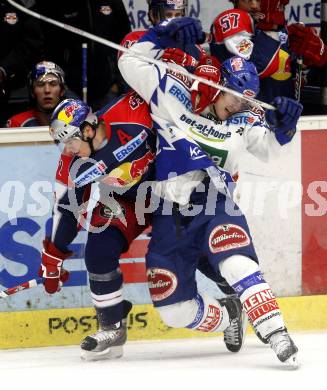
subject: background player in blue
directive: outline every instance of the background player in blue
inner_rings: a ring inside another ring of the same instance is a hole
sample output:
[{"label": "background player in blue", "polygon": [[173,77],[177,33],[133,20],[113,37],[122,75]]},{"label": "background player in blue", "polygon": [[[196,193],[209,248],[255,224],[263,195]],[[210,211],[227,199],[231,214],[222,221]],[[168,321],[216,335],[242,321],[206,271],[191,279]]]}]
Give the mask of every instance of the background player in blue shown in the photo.
[{"label": "background player in blue", "polygon": [[82,357],[86,359],[98,359],[122,356],[122,346],[127,338],[126,317],[132,305],[122,297],[122,276],[119,266],[119,258],[128,248],[130,243],[148,226],[147,221],[143,225],[138,223],[135,213],[135,197],[139,184],[151,177],[155,152],[155,138],[152,128],[152,121],[144,100],[132,91],[95,115],[88,106],[78,100],[68,99],[59,104],[52,116],[50,132],[54,140],[61,142],[65,147],[59,163],[56,178],[56,198],[52,236],[45,239],[41,265],[39,273],[44,279],[44,285],[47,293],[54,293],[60,289],[60,284],[68,279],[68,272],[63,269],[63,261],[72,254],[67,247],[74,239],[78,232],[79,225],[85,226],[83,216],[87,204],[91,182],[99,182],[100,192],[100,199],[93,211],[85,251],[85,262],[88,273],[92,300],[96,310],[100,331],[86,338],[82,343]]},{"label": "background player in blue", "polygon": [[[195,270],[199,254],[206,254],[213,267],[220,270],[221,274],[237,293],[256,331],[269,342],[280,361],[296,367],[297,348],[287,332],[279,307],[270,287],[261,274],[245,218],[230,197],[229,185],[238,169],[238,161],[243,152],[247,151],[265,161],[276,154],[281,146],[291,141],[302,109],[301,105],[291,99],[279,97],[274,100],[278,110],[268,112],[269,127],[265,122],[261,111],[229,93],[225,93],[197,82],[192,83],[177,72],[171,72],[133,56],[133,50],[122,55],[119,61],[119,67],[126,81],[149,103],[151,115],[157,131],[156,182],[154,193],[162,199],[162,207],[171,207],[173,215],[162,215],[160,210],[153,215],[153,233],[147,256],[148,279],[152,299],[166,325],[214,332],[225,327],[226,310],[216,300],[197,291],[195,279]],[[222,65],[222,74],[212,58],[196,70],[196,74],[227,86],[249,96],[254,96],[258,93],[259,81],[254,65],[239,57],[233,57]],[[164,41],[155,28],[149,31],[133,48],[145,56],[159,59],[164,49],[162,45]],[[216,183],[219,193],[212,199],[212,194],[209,190],[212,183]],[[182,32],[179,38],[190,37],[196,41],[200,35]],[[225,208],[226,199],[229,210],[237,210],[236,216]],[[213,207],[212,213],[206,211],[208,205]],[[180,20],[180,30],[185,28]]]}]

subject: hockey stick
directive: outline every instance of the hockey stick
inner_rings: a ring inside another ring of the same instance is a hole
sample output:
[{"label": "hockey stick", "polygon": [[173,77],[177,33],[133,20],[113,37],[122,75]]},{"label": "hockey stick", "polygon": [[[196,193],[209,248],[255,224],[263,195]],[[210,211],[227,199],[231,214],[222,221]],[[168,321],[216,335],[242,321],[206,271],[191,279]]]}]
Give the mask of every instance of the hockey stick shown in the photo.
[{"label": "hockey stick", "polygon": [[303,57],[301,56],[302,57],[298,57],[296,62],[297,62],[296,76],[295,83],[295,99],[299,102],[300,102],[301,94],[302,75],[303,71]]},{"label": "hockey stick", "polygon": [[[105,39],[72,26],[55,20],[30,10],[12,0],[7,0],[11,5],[25,13],[30,15],[36,18],[71,32],[100,43],[122,52],[133,52],[133,55],[149,63],[157,65],[171,71],[176,72],[176,68],[171,67],[165,63],[145,56],[132,47],[128,49],[111,41]],[[231,89],[194,75],[180,68],[178,72],[192,79],[203,83],[207,85],[228,93],[245,100],[251,103],[252,105],[261,107],[272,110],[276,110],[276,107],[253,98],[251,98]]]},{"label": "hockey stick", "polygon": [[0,298],[5,298],[9,296],[17,293],[17,292],[32,288],[39,286],[38,285],[43,283],[43,278],[39,277],[38,278],[32,279],[26,282],[20,284],[14,287],[9,288],[3,291],[0,291]]},{"label": "hockey stick", "polygon": [[[296,60],[297,68],[296,67],[295,86],[295,98],[299,103],[301,96],[301,86],[302,82],[303,64],[303,56],[299,56]],[[304,26],[304,23],[302,22],[298,23],[301,24]]]}]

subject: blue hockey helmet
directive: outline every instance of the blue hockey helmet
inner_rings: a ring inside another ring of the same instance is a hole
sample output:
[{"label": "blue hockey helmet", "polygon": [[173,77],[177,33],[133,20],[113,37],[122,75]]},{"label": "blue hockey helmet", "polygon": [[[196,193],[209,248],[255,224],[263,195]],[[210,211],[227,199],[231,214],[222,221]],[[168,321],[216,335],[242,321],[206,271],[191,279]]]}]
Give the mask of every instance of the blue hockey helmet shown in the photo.
[{"label": "blue hockey helmet", "polygon": [[50,136],[57,142],[62,142],[64,143],[73,138],[78,138],[82,139],[83,137],[82,131],[85,124],[88,124],[95,128],[98,122],[97,116],[93,113],[91,108],[81,100],[73,99],[65,99],[57,106],[52,115],[50,122]]},{"label": "blue hockey helmet", "polygon": [[34,82],[42,76],[44,77],[47,75],[54,75],[59,81],[62,88],[65,88],[65,74],[63,70],[56,64],[52,62],[48,61],[42,61],[33,66],[32,70],[31,71],[28,76],[28,86],[31,93],[33,93],[33,90]]},{"label": "blue hockey helmet", "polygon": [[187,14],[187,0],[147,0],[148,5],[149,9],[149,13],[151,11],[153,18],[154,18],[159,21],[163,20],[166,18],[165,13],[166,10],[173,10],[180,11],[182,12],[182,16],[186,16]]},{"label": "blue hockey helmet", "polygon": [[222,63],[221,70],[225,82],[225,86],[249,97],[255,97],[259,92],[259,76],[255,66],[252,62],[244,60],[242,57],[235,56],[226,60]]}]

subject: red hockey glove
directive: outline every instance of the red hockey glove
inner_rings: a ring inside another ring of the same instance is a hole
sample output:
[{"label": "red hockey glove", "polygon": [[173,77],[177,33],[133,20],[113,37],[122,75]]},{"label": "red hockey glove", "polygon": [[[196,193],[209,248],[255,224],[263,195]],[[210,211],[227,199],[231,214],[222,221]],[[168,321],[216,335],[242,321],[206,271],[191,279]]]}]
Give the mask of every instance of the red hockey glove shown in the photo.
[{"label": "red hockey glove", "polygon": [[[220,90],[202,83],[196,80],[192,83],[191,92],[191,98],[192,106],[194,113],[199,114],[207,107],[212,104],[217,100]],[[215,57],[208,56],[200,62],[194,73],[195,75],[206,79],[219,84],[221,83],[221,78],[220,65],[219,61]]]},{"label": "red hockey glove", "polygon": [[324,66],[327,62],[327,50],[325,45],[319,36],[314,28],[307,27],[300,23],[296,23],[288,26],[289,43],[291,51],[299,56],[303,56],[304,61],[305,65],[310,66]]},{"label": "red hockey glove", "polygon": [[183,67],[194,67],[194,68],[198,65],[198,61],[192,56],[186,53],[180,49],[178,48],[166,48],[161,58],[161,60],[165,62],[174,63]]},{"label": "red hockey glove", "polygon": [[47,237],[43,242],[44,248],[42,252],[42,260],[41,265],[38,272],[38,275],[44,278],[44,286],[47,293],[52,294],[60,290],[61,285],[68,280],[69,276],[69,272],[62,268],[63,261],[72,255],[72,252],[62,253]]}]

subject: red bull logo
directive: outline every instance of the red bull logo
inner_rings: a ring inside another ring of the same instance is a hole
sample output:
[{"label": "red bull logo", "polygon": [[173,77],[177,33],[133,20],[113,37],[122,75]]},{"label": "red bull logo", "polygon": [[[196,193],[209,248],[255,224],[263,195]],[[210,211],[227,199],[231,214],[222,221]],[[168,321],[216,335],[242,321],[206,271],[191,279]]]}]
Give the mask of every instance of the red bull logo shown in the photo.
[{"label": "red bull logo", "polygon": [[64,108],[64,112],[67,118],[70,118],[70,121],[75,111],[76,110],[80,108],[80,105],[76,103],[74,103]]},{"label": "red bull logo", "polygon": [[[253,44],[250,40],[246,39],[244,39],[239,43],[238,48],[239,53],[244,55],[249,54],[252,50]],[[241,70],[243,67],[242,65]]]},{"label": "red bull logo", "polygon": [[155,153],[153,153],[150,149],[144,156],[139,159],[135,160],[131,163],[130,172],[132,179],[135,179],[143,175],[148,170],[149,164],[153,162],[155,158]]},{"label": "red bull logo", "polygon": [[126,162],[122,164],[118,167],[112,170],[102,181],[105,184],[120,187],[130,187],[136,184],[140,181],[142,177],[147,171],[149,167],[149,164],[153,162],[155,158],[155,154],[150,149],[145,155],[138,159],[131,162]]},{"label": "red bull logo", "polygon": [[16,13],[6,13],[4,17],[4,21],[11,25],[13,25],[17,23],[18,22],[18,18]]},{"label": "red bull logo", "polygon": [[106,15],[106,16],[111,14],[112,13],[112,9],[109,5],[105,5],[100,7],[100,12],[105,15]]}]

